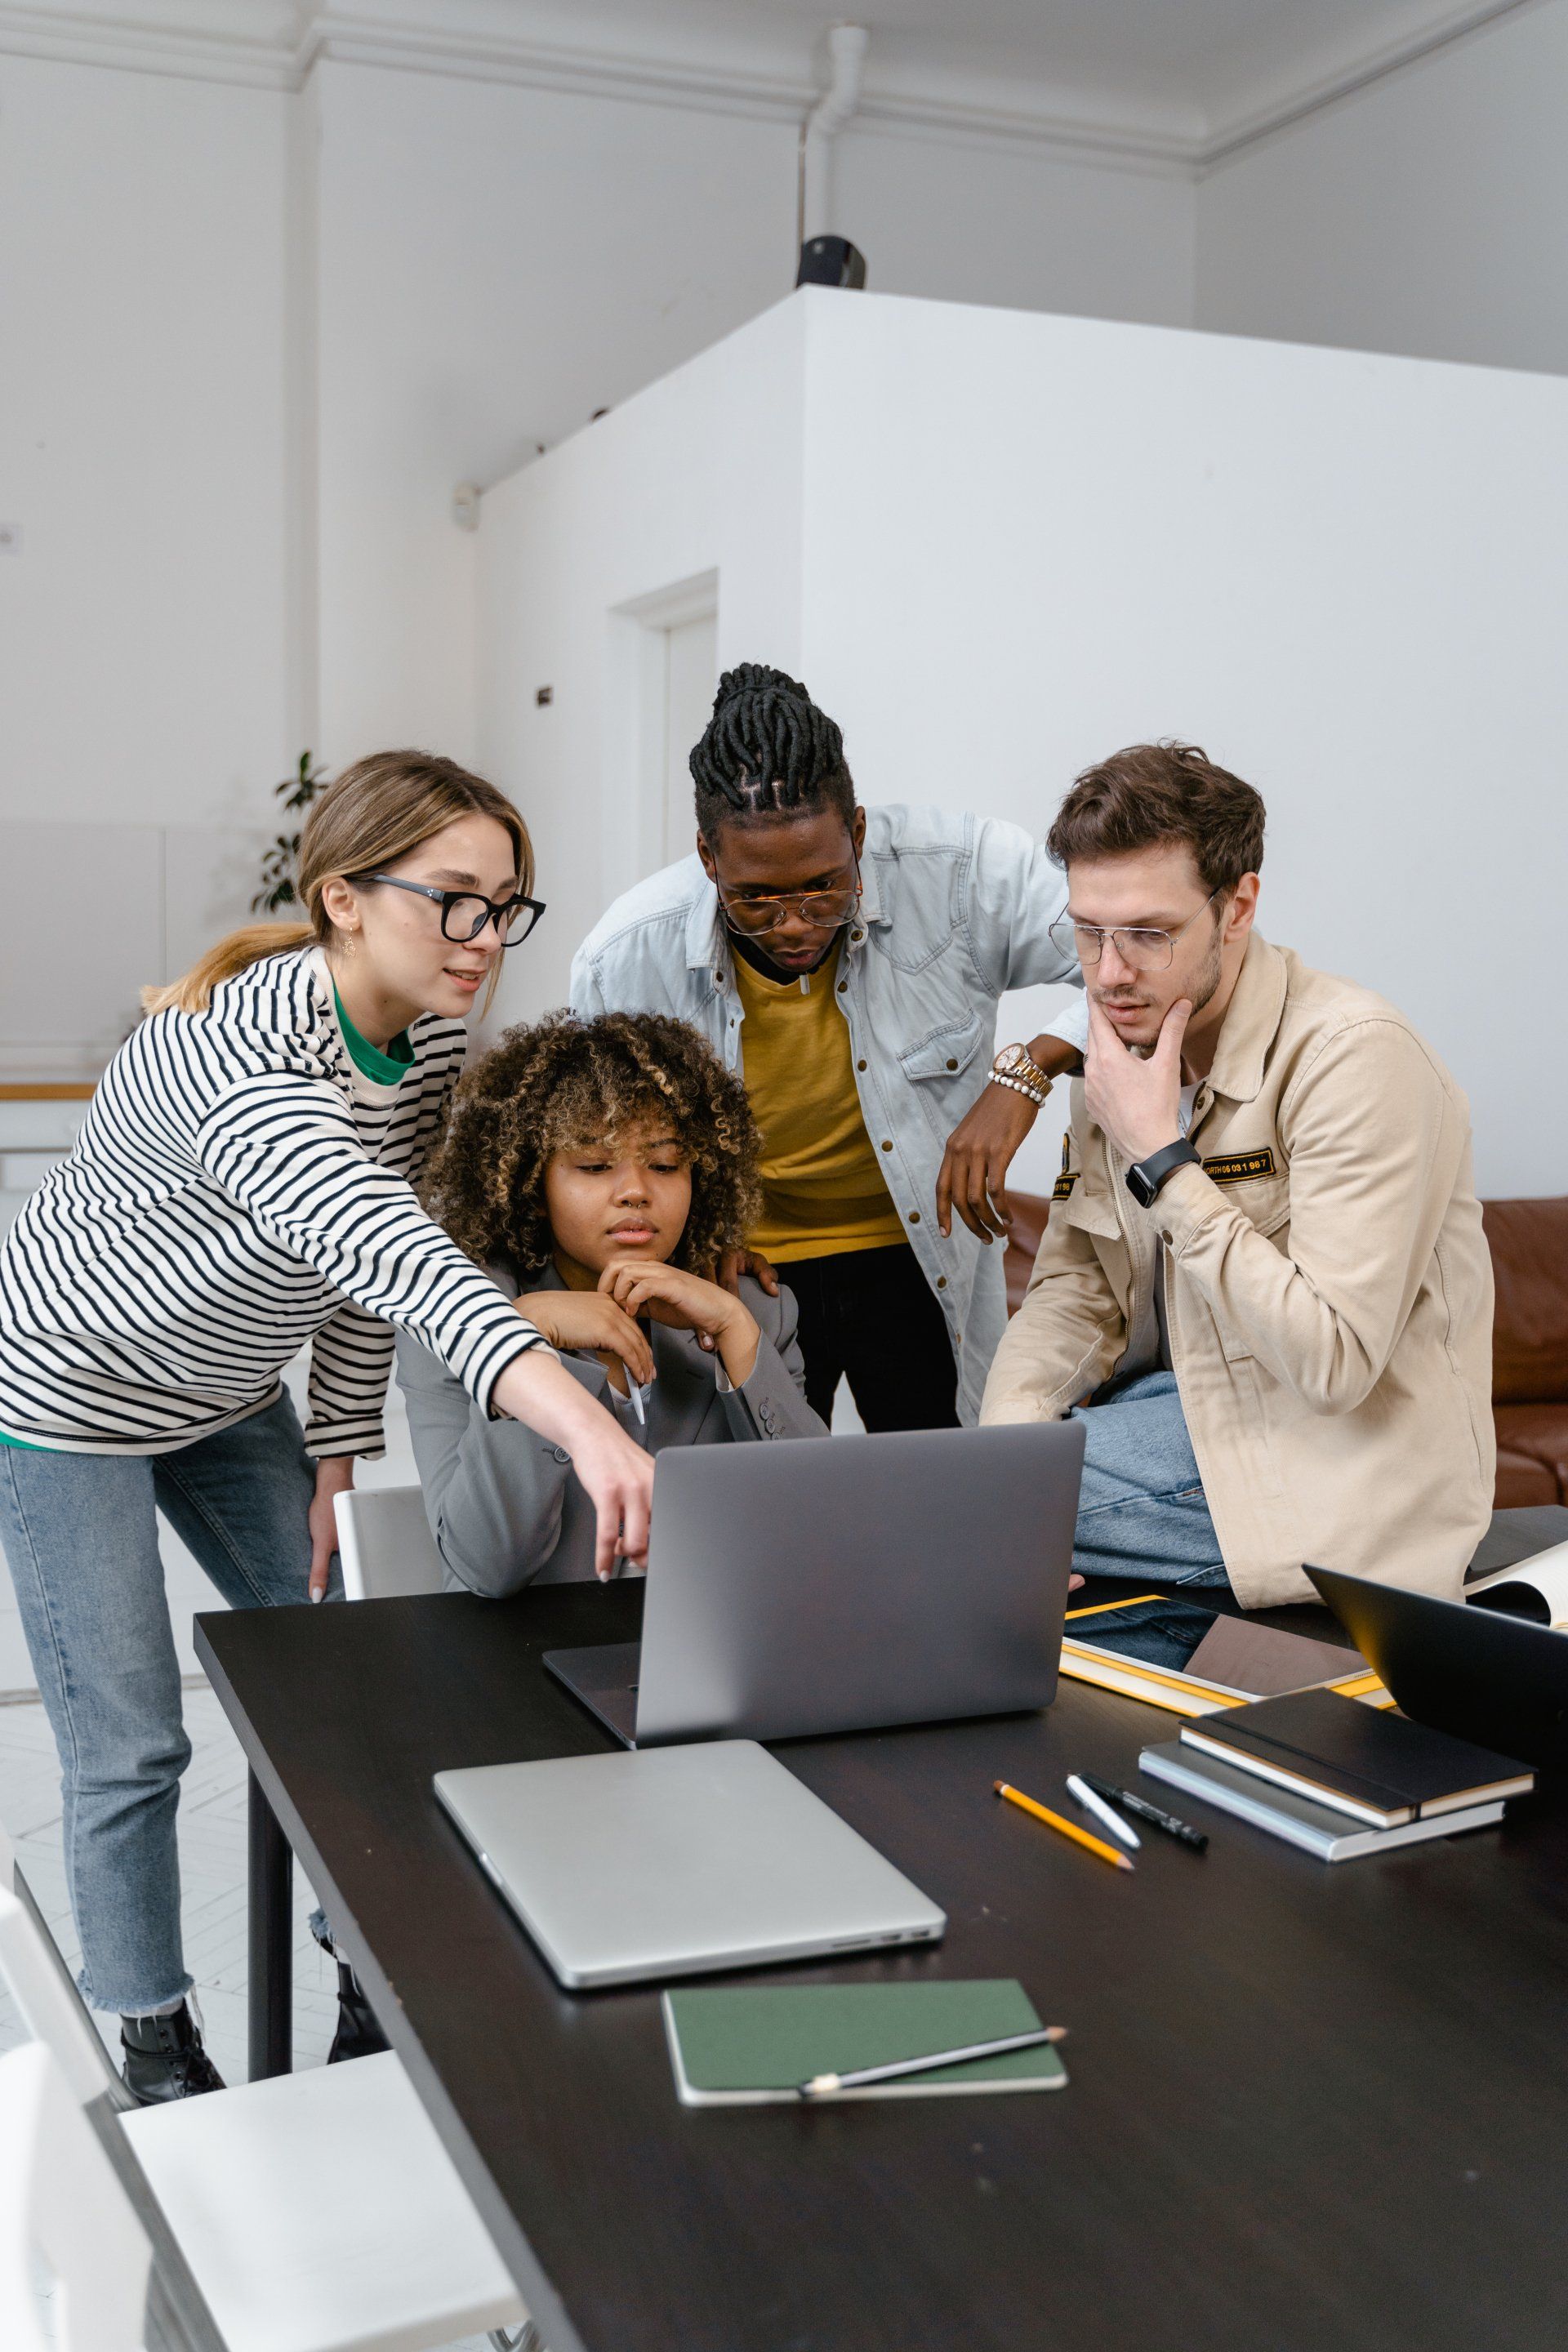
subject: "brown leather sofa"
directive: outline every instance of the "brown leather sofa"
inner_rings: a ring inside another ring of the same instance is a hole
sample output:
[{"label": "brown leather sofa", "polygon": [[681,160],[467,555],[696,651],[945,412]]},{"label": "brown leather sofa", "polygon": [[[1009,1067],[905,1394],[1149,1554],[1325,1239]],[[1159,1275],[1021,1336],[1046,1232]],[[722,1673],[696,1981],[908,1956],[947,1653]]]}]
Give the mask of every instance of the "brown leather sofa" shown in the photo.
[{"label": "brown leather sofa", "polygon": [[1009,1192],[1005,1198],[1013,1222],[1005,1249],[1005,1266],[1008,1315],[1014,1314],[1022,1302],[1048,1220],[1050,1199],[1021,1192]]},{"label": "brown leather sofa", "polygon": [[[1493,1399],[1498,1450],[1495,1505],[1498,1508],[1568,1504],[1568,1197],[1484,1202],[1483,1216],[1496,1281]],[[1010,1314],[1022,1300],[1048,1216],[1048,1199],[1014,1192],[1007,1196],[1014,1223],[1007,1245],[1005,1267]]]},{"label": "brown leather sofa", "polygon": [[1496,1506],[1501,1507],[1568,1503],[1568,1197],[1483,1202],[1483,1219],[1492,1259],[1496,1289],[1493,1359],[1493,1404],[1498,1446]]}]

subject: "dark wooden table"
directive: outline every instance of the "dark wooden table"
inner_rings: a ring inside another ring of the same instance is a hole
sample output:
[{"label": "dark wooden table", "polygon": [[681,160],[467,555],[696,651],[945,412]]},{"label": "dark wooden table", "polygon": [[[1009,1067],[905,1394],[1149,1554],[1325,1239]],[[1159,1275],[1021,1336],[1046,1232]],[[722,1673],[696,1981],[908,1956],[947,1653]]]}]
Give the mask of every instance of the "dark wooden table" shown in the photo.
[{"label": "dark wooden table", "polygon": [[[1568,1973],[1568,1799],[1538,1793],[1497,1830],[1333,1869],[1217,1814],[1205,1857],[1150,1833],[1132,1875],[1112,1872],[992,1798],[997,1776],[1053,1801],[1075,1767],[1131,1780],[1140,1746],[1174,1734],[1175,1718],[1074,1683],[1047,1715],[789,1744],[790,1767],[948,1910],[948,1939],[931,1954],[852,1964],[853,1976],[1019,1976],[1046,2017],[1068,2025],[1069,2088],[1053,2096],[701,2112],[678,2105],[653,1990],[571,1996],[560,1990],[434,1802],[437,1769],[594,1750],[598,1727],[542,1670],[545,1648],[636,1634],[641,1587],[551,1586],[500,1605],[456,1597],[203,1617],[196,1643],[284,1837],[298,1853],[553,2352],[1558,2352],[1568,2332],[1559,2222],[1568,2194],[1563,2031]],[[1315,1612],[1278,1617],[1321,1632]]]}]

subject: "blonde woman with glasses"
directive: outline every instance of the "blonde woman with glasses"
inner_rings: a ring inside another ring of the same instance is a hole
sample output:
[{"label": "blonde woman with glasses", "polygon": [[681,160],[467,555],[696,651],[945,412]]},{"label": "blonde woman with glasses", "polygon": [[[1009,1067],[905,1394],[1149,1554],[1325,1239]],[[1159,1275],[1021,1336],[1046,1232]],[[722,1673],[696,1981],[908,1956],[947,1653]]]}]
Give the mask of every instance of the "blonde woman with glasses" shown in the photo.
[{"label": "blonde woman with glasses", "polygon": [[[352,1483],[354,1457],[382,1451],[382,1411],[397,1327],[423,1341],[487,1414],[521,1419],[568,1453],[595,1510],[596,1566],[645,1558],[652,1463],[421,1207],[412,1188],[439,1129],[466,1052],[465,1017],[493,991],[501,958],[537,920],[531,845],[521,817],[500,793],[442,758],[389,751],[351,767],[311,810],[301,841],[299,882],[309,921],[241,929],[163,992],[105,1071],[75,1149],[27,1202],[0,1252],[0,1533],[62,1765],[66,1863],[89,2002],[121,2017],[127,2083],[144,2103],[221,2087],[186,2001],[174,1824],[180,1776],[190,1756],[155,1521],[161,1509],[229,1603],[245,1608],[322,1599],[333,1567],[335,1496]],[[303,1430],[279,1376],[310,1343],[309,1418]]]}]

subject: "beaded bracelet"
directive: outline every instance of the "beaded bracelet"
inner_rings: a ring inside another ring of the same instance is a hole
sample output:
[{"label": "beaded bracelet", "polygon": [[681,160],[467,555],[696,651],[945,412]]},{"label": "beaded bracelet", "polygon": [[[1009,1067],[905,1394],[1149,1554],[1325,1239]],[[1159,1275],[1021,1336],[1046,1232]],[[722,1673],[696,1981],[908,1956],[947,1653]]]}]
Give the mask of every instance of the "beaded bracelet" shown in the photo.
[{"label": "beaded bracelet", "polygon": [[1019,1093],[1035,1104],[1037,1108],[1044,1107],[1049,1088],[1043,1092],[1013,1076],[993,1070],[990,1076],[990,1083],[1008,1087]]}]

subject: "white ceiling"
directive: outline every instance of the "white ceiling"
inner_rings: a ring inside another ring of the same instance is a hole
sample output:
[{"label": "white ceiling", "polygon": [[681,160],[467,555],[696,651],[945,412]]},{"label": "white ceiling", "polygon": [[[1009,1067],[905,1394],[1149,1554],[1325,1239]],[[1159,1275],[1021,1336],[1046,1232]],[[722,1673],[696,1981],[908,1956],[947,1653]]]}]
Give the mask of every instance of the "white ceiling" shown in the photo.
[{"label": "white ceiling", "polygon": [[1525,7],[1562,4],[1562,0],[0,0],[0,48],[296,88],[321,55],[567,87],[612,87],[623,95],[795,115],[824,80],[823,38],[832,23],[852,18],[872,33],[865,77],[866,115],[980,133],[1057,139],[1180,168],[1199,167],[1250,139]]},{"label": "white ceiling", "polygon": [[[866,85],[872,93],[930,89],[935,79],[994,97],[1005,89],[1072,117],[1169,127],[1203,139],[1232,131],[1259,114],[1316,100],[1508,14],[1534,0],[843,0],[837,12],[823,0],[602,0],[599,10],[588,0],[587,14],[615,18],[660,46],[677,32],[817,45],[829,24],[850,19],[871,30]],[[521,20],[539,16],[538,0],[507,0]]]}]

